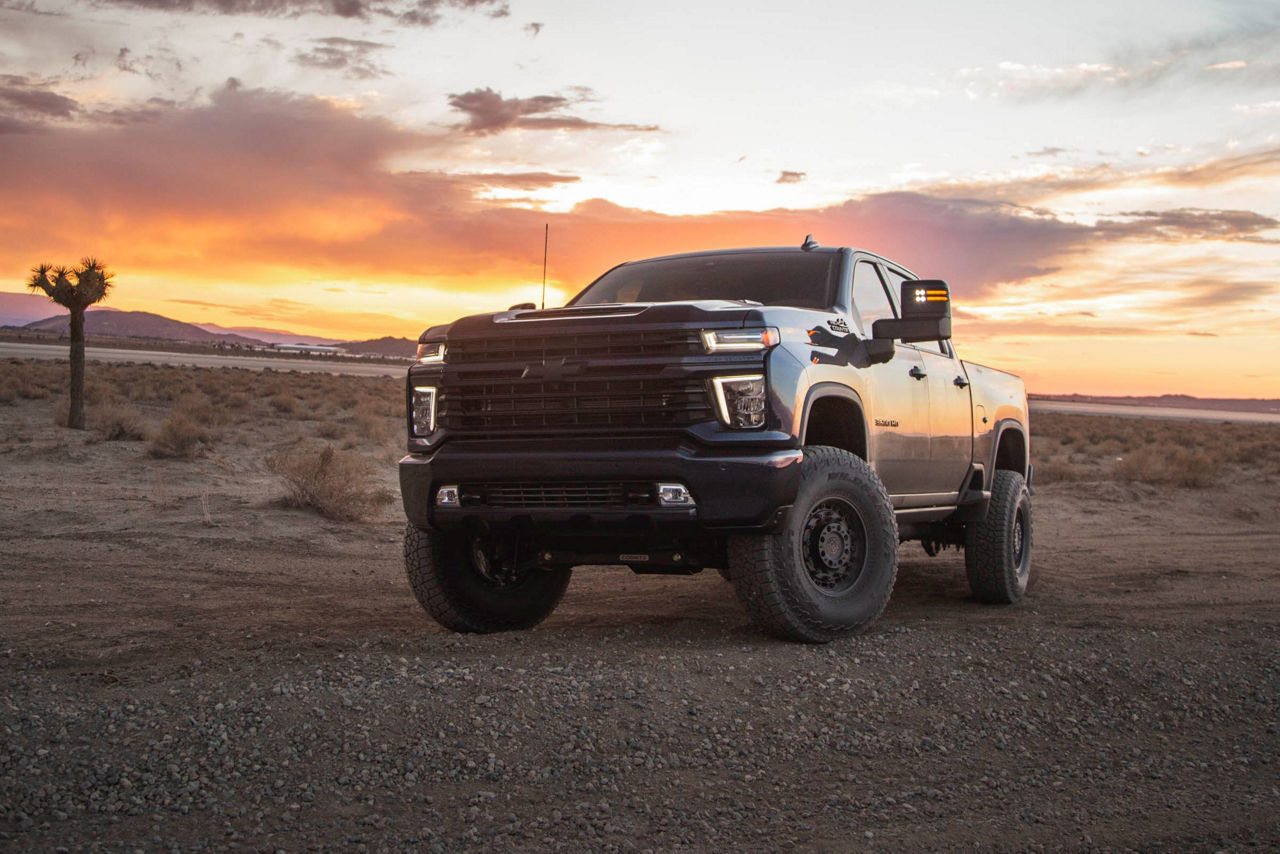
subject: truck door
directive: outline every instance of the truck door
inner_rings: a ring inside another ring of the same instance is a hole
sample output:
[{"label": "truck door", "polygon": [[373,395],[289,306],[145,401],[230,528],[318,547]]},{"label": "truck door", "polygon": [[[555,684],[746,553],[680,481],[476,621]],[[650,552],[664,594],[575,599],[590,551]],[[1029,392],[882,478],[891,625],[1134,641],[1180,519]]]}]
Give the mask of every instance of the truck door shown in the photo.
[{"label": "truck door", "polygon": [[[929,397],[929,468],[923,479],[927,493],[954,493],[961,489],[973,457],[973,438],[972,407],[966,372],[948,342],[938,341],[913,344],[922,360]],[[886,267],[885,275],[891,295],[899,293],[901,282],[907,279],[907,275]]]},{"label": "truck door", "polygon": [[[891,496],[930,492],[930,398],[922,355],[914,346],[898,344],[892,361],[861,369],[869,375],[867,398],[864,402],[870,440],[869,455],[878,475]],[[875,264],[868,261],[857,261],[853,278],[853,306],[863,337],[870,338],[872,321],[883,317],[895,318],[896,312]]]}]

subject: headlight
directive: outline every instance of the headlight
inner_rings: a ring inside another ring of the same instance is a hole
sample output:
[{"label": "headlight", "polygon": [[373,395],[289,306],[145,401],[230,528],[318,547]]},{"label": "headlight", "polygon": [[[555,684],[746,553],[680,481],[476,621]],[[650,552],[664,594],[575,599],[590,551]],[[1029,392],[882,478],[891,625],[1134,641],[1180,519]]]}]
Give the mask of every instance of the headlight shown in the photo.
[{"label": "headlight", "polygon": [[412,431],[415,436],[428,436],[435,430],[437,390],[435,387],[415,386],[412,393]]},{"label": "headlight", "polygon": [[727,426],[740,429],[762,427],[765,421],[766,391],[764,376],[758,374],[738,376],[718,377],[712,379],[720,419]]},{"label": "headlight", "polygon": [[725,330],[702,330],[701,337],[707,353],[728,352],[746,352],[767,350],[777,345],[780,341],[780,334],[777,328],[768,328]]},{"label": "headlight", "polygon": [[440,363],[445,361],[446,345],[444,342],[435,342],[433,343],[419,343],[417,347],[417,361],[420,363]]}]

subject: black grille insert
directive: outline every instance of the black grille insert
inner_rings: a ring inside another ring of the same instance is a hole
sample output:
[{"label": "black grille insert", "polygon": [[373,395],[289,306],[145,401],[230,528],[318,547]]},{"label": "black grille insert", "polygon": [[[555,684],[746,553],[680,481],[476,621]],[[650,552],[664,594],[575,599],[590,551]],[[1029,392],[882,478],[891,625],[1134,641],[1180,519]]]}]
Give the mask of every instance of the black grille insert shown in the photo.
[{"label": "black grille insert", "polygon": [[705,352],[697,330],[666,330],[571,334],[504,338],[466,339],[448,342],[448,359],[451,364],[467,364],[497,362],[539,363],[548,359],[618,357],[673,356],[701,354]]},{"label": "black grille insert", "polygon": [[715,419],[705,383],[696,377],[678,377],[671,379],[586,379],[561,382],[544,382],[532,380],[461,382],[444,386],[438,404],[438,422],[444,428],[473,432],[498,429],[637,427],[679,427]]},{"label": "black grille insert", "polygon": [[515,481],[485,483],[463,484],[461,488],[463,505],[482,505],[498,508],[612,508],[655,504],[654,484],[592,481],[566,481],[550,482]]}]

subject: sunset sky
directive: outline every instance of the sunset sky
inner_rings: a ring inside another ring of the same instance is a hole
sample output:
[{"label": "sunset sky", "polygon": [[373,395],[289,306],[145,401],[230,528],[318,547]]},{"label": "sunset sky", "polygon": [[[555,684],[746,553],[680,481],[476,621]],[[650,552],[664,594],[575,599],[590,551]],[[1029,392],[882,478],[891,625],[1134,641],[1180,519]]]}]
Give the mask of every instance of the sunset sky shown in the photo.
[{"label": "sunset sky", "polygon": [[110,306],[229,326],[265,326],[334,337],[416,336],[425,326],[539,297],[544,223],[550,223],[549,305],[559,304],[613,264],[659,253],[750,245],[798,245],[809,232],[822,244],[863,246],[953,285],[960,355],[1021,373],[1033,392],[1280,397],[1280,1],[1146,0],[1091,2],[650,2],[639,5],[518,0],[0,0],[0,292],[21,292],[31,265],[97,255],[118,272]]}]

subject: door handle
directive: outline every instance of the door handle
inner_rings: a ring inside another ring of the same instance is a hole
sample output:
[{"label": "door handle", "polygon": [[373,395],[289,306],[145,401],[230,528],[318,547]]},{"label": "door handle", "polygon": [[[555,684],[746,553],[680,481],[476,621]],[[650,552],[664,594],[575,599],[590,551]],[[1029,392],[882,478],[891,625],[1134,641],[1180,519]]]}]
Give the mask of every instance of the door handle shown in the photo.
[{"label": "door handle", "polygon": [[909,372],[910,376],[918,380],[922,380],[928,375],[920,366],[913,366]]},{"label": "door handle", "polygon": [[970,384],[967,380],[961,376],[956,376],[953,382],[958,387],[962,389],[966,388]]}]

